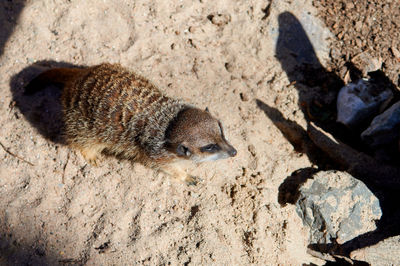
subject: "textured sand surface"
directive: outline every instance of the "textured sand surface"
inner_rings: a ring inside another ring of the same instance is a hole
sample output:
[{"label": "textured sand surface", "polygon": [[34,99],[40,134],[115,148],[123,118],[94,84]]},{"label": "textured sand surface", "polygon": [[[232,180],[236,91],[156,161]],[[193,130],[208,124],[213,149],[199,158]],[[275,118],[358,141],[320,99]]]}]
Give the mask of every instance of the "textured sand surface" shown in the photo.
[{"label": "textured sand surface", "polygon": [[[312,166],[307,156],[297,153],[256,103],[258,99],[280,110],[284,116],[304,126],[305,121],[298,105],[298,91],[290,83],[275,56],[276,42],[278,35],[278,15],[285,11],[292,12],[300,21],[310,19],[316,14],[308,1],[277,1],[272,3],[268,17],[263,11],[269,1],[188,1],[141,0],[137,1],[59,1],[36,0],[17,3],[3,3],[2,19],[10,30],[0,56],[0,142],[12,153],[33,164],[28,163],[0,149],[0,262],[106,265],[148,264],[241,265],[247,264],[292,265],[321,262],[306,253],[308,232],[295,212],[294,205],[280,206],[278,202],[278,187],[296,169]],[[198,167],[189,165],[187,170],[205,180],[196,187],[189,187],[143,167],[108,158],[97,168],[86,164],[80,154],[43,136],[14,103],[13,95],[20,95],[24,84],[33,74],[21,75],[21,71],[39,60],[61,61],[79,65],[91,65],[103,62],[117,62],[148,77],[168,95],[181,98],[202,108],[208,107],[212,113],[223,121],[227,138],[238,150],[238,156],[227,160],[203,164]],[[325,36],[314,36],[310,33],[321,62],[327,56]]]}]

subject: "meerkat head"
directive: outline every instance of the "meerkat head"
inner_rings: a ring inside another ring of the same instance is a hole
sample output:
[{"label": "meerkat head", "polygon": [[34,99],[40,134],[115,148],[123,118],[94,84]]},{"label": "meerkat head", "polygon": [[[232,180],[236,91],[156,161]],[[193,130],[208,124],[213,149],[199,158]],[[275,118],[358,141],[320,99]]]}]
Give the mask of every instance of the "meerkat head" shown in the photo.
[{"label": "meerkat head", "polygon": [[181,158],[192,160],[196,162],[212,161],[236,156],[237,152],[236,150],[225,138],[221,122],[212,116],[207,109],[205,111],[195,108],[188,108],[179,112],[177,116],[170,124],[167,130],[166,135],[168,150]]}]

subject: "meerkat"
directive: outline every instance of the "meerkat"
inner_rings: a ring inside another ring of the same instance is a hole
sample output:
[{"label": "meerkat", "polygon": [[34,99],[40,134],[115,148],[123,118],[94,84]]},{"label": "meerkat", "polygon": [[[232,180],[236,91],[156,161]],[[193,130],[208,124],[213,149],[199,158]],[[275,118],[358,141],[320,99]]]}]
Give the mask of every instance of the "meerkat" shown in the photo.
[{"label": "meerkat", "polygon": [[236,149],[226,140],[221,122],[212,116],[208,110],[202,110],[180,100],[168,97],[147,79],[117,64],[104,63],[96,66],[81,68],[56,68],[45,71],[32,80],[25,89],[25,94],[30,95],[43,88],[50,83],[62,84],[61,103],[63,109],[64,135],[66,142],[71,148],[79,150],[86,161],[93,165],[98,165],[103,152],[138,163],[165,173],[189,184],[197,184],[197,178],[187,173],[180,168],[179,163],[183,160],[191,160],[198,163],[232,157],[237,154]]}]

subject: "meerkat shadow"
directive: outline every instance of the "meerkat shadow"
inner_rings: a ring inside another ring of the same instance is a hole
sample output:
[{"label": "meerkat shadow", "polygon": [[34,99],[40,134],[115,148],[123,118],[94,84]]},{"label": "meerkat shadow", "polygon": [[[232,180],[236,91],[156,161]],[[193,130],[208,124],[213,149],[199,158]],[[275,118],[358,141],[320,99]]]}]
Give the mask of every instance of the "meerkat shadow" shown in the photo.
[{"label": "meerkat shadow", "polygon": [[19,111],[38,132],[47,139],[55,143],[65,144],[63,116],[62,108],[60,99],[62,88],[54,84],[44,85],[40,88],[36,88],[38,91],[30,95],[25,94],[25,90],[32,80],[41,73],[51,68],[60,67],[68,68],[81,67],[79,66],[64,62],[46,61],[39,61],[25,68],[11,78],[10,83],[10,87],[12,94],[14,108],[18,108]]}]

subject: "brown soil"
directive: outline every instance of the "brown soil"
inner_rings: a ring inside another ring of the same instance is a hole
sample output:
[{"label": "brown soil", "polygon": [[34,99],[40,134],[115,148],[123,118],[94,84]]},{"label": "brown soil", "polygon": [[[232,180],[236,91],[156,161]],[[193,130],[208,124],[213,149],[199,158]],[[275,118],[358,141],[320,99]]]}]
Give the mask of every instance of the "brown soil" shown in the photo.
[{"label": "brown soil", "polygon": [[379,88],[390,88],[395,93],[391,104],[400,100],[399,80],[400,74],[400,10],[396,1],[369,1],[364,3],[351,1],[338,1],[324,0],[311,2],[318,9],[318,14],[330,31],[335,35],[330,44],[330,58],[327,62],[325,73],[330,75],[320,75],[316,78],[315,71],[308,72],[304,71],[308,79],[307,84],[311,86],[319,86],[323,89],[315,94],[309,108],[310,120],[315,120],[323,127],[345,142],[358,150],[373,156],[378,160],[393,165],[397,165],[400,157],[400,151],[397,142],[381,147],[377,150],[371,148],[360,140],[360,133],[368,127],[370,120],[353,131],[336,124],[336,97],[327,97],[325,92],[329,91],[336,95],[338,91],[343,85],[361,78],[372,78]]},{"label": "brown soil", "polygon": [[[354,1],[346,0],[342,1],[324,0],[322,1],[313,1],[313,6],[317,7],[319,17],[323,20],[328,28],[335,36],[331,43],[330,60],[327,61],[326,73],[337,82],[323,81],[314,78],[310,81],[329,86],[329,90],[337,91],[341,87],[341,83],[346,83],[362,78],[372,77],[380,86],[390,88],[394,93],[393,102],[399,101],[400,69],[400,32],[400,11],[398,1]],[[335,253],[353,257],[351,251],[360,249],[354,253],[363,254],[357,259],[364,259],[373,265],[382,263],[385,257],[390,259],[385,263],[394,264],[398,263],[398,257],[395,252],[379,247],[383,240],[399,235],[400,209],[398,205],[399,175],[398,165],[400,158],[399,147],[397,142],[382,148],[381,150],[372,150],[360,141],[359,135],[335,124],[335,111],[334,101],[329,102],[330,106],[319,108],[327,96],[319,90],[310,106],[317,106],[317,111],[323,110],[331,115],[322,126],[335,136],[341,139],[354,148],[354,156],[349,156],[357,161],[347,169],[357,178],[365,182],[372,191],[379,199],[383,215],[377,225],[377,229],[373,232],[356,238],[340,246],[328,247],[325,251],[330,250],[331,254]],[[318,113],[315,118],[316,122],[321,123],[321,113]],[[389,164],[395,166],[389,171],[383,170]],[[350,158],[343,157],[339,160],[350,162]],[[354,169],[358,167],[362,169],[358,175]],[[363,160],[370,163],[359,164]],[[398,249],[400,245],[396,244],[394,249]],[[332,156],[335,152],[327,151]],[[373,160],[369,155],[375,157]]]},{"label": "brown soil", "polygon": [[[382,20],[366,18],[365,24],[375,33],[364,38],[363,23],[359,32],[351,23],[364,17],[356,13],[371,12],[373,6],[344,6],[328,1],[313,4],[306,0],[283,1],[230,1],[192,0],[170,1],[159,0],[119,1],[71,1],[0,1],[0,24],[5,26],[0,31],[0,144],[0,264],[68,264],[109,265],[142,264],[247,265],[251,263],[277,265],[323,264],[325,262],[308,254],[308,228],[304,227],[286,193],[285,182],[300,173],[312,173],[319,169],[334,168],[335,164],[310,142],[305,131],[312,116],[330,132],[338,131],[334,122],[335,94],[342,84],[349,66],[347,62],[363,51],[367,51],[384,62],[384,71],[394,83],[398,83],[396,60],[398,17],[395,1],[388,4],[389,14],[383,9],[373,14],[382,14]],[[228,160],[187,167],[189,171],[205,180],[197,187],[188,187],[140,166],[108,157],[97,169],[87,164],[79,154],[58,142],[58,111],[56,103],[59,92],[50,88],[38,96],[26,99],[22,94],[24,85],[45,67],[57,65],[91,65],[104,62],[117,62],[147,77],[169,96],[182,98],[202,108],[206,107],[223,122],[227,137],[238,151],[237,157]],[[303,59],[313,66],[298,68],[295,61],[302,56],[289,49],[299,48],[308,55]],[[317,17],[318,12],[326,24],[342,41],[337,41]],[[391,29],[383,18],[394,15]],[[389,28],[375,31],[375,23]],[[394,35],[390,40],[386,38],[386,30]],[[322,34],[313,35],[315,28]],[[347,18],[343,10],[353,15]],[[351,34],[361,34],[359,40]]]},{"label": "brown soil", "polygon": [[[385,1],[373,0],[375,1],[358,2],[347,0],[336,1],[332,0],[323,0],[321,1],[313,1],[313,5],[319,10],[319,15],[323,20],[327,26],[337,37],[337,41],[332,42],[332,50],[331,54],[334,70],[344,79],[348,69],[346,63],[353,61],[357,63],[357,57],[362,53],[367,53],[372,57],[382,62],[382,66],[381,70],[386,74],[393,83],[399,86],[400,60],[400,14],[399,3],[396,1]],[[362,71],[365,66],[361,65],[357,65]]]},{"label": "brown soil", "polygon": [[[312,166],[307,155],[296,152],[272,121],[256,103],[256,99],[281,110],[282,114],[304,126],[305,120],[298,108],[298,90],[290,83],[275,56],[276,43],[279,33],[278,16],[288,10],[303,20],[316,14],[308,2],[273,2],[268,13],[266,1],[166,1],[162,0],[124,1],[21,1],[0,1],[0,25],[7,25],[1,31],[0,91],[2,96],[0,103],[0,180],[0,264],[86,264],[91,265],[162,264],[245,265],[250,263],[293,265],[324,262],[307,254],[308,234],[293,205],[282,205],[277,202],[281,183],[297,169]],[[45,67],[57,65],[92,65],[104,62],[117,62],[146,76],[168,95],[181,98],[202,108],[208,107],[213,114],[222,120],[227,137],[239,152],[233,159],[187,167],[189,171],[205,180],[196,187],[189,187],[141,166],[107,157],[99,168],[88,165],[79,154],[59,143],[57,127],[60,112],[57,108],[57,90],[51,87],[29,99],[22,95],[24,85]],[[323,62],[327,57],[325,36],[316,36],[320,44],[317,52]],[[314,24],[321,28],[321,21]]]}]

